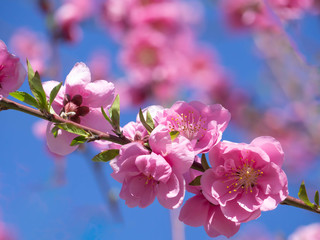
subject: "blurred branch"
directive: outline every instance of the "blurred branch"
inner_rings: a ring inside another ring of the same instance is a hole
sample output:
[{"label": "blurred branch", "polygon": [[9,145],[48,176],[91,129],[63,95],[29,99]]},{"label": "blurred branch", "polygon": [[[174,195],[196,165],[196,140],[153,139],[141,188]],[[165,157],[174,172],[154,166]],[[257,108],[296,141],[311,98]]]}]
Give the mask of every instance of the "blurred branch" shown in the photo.
[{"label": "blurred branch", "polygon": [[[123,221],[123,218],[121,214],[118,202],[118,199],[110,187],[108,180],[104,173],[101,163],[93,162],[90,160],[86,162],[89,164],[92,169],[96,182],[107,207],[116,221],[121,222]],[[86,160],[91,159],[92,154],[90,154],[90,149],[83,145],[83,147],[79,148],[84,155],[86,159]]]}]

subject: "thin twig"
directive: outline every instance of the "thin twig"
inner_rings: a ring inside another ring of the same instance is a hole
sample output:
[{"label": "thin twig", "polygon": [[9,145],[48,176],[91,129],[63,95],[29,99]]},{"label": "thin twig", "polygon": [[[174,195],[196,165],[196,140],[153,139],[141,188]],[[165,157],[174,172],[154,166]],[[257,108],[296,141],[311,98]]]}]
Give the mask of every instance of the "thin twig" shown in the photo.
[{"label": "thin twig", "polygon": [[42,119],[56,123],[66,123],[82,129],[95,135],[95,140],[105,140],[123,145],[131,142],[130,140],[123,136],[117,136],[106,133],[74,122],[63,118],[57,115],[53,114],[45,114],[38,110],[7,99],[8,98],[1,97],[0,100],[0,111],[2,110],[6,110],[11,109],[23,112],[37,117]]}]

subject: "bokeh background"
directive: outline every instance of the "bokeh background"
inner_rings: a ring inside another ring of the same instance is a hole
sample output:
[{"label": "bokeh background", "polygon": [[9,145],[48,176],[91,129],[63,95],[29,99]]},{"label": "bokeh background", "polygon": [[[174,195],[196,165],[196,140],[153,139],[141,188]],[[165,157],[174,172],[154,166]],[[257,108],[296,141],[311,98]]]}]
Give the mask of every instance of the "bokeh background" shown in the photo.
[{"label": "bokeh background", "polygon": [[[200,100],[208,104],[220,103],[231,111],[232,119],[223,136],[225,140],[248,143],[254,138],[261,135],[270,135],[279,139],[285,149],[286,159],[285,170],[288,176],[290,195],[296,197],[301,181],[305,180],[310,199],[320,187],[319,161],[320,131],[319,117],[320,77],[319,73],[320,27],[319,16],[314,5],[288,18],[272,11],[271,23],[261,26],[250,21],[243,25],[236,24],[228,18],[227,7],[215,0],[187,1],[167,1],[181,4],[178,9],[183,9],[182,13],[168,7],[168,13],[157,7],[155,12],[162,12],[161,23],[138,18],[144,16],[141,12],[130,20],[126,19],[133,10],[132,1],[124,0],[68,1],[0,0],[0,39],[7,44],[9,51],[19,56],[22,62],[28,57],[35,69],[41,72],[42,80],[53,80],[63,81],[76,62],[84,62],[90,66],[93,78],[102,78],[114,82],[120,95],[122,126],[131,121],[135,121],[138,109],[153,104],[161,104],[168,107],[178,100]],[[14,239],[184,239],[210,239],[202,227],[192,228],[175,222],[177,212],[172,212],[160,206],[157,201],[145,209],[127,207],[117,196],[122,186],[110,177],[111,169],[108,163],[92,163],[91,158],[100,151],[91,144],[66,157],[58,157],[49,153],[37,118],[10,110],[0,112],[0,219],[4,230]],[[299,209],[280,205],[276,210],[264,213],[256,220],[242,225],[240,232],[230,239],[285,239],[299,227],[320,221],[319,215]],[[156,50],[163,54],[163,64],[156,70],[150,68],[155,52],[139,55],[139,46],[154,41]],[[153,33],[144,26],[150,21],[158,32],[167,38],[162,44],[151,38]],[[65,8],[65,4],[82,4],[80,9]],[[136,63],[135,54],[142,58],[140,67]],[[20,90],[29,92],[26,81]],[[118,6],[112,8],[112,3],[118,1]],[[142,38],[145,43],[135,43]],[[153,1],[140,1],[146,4]]]}]

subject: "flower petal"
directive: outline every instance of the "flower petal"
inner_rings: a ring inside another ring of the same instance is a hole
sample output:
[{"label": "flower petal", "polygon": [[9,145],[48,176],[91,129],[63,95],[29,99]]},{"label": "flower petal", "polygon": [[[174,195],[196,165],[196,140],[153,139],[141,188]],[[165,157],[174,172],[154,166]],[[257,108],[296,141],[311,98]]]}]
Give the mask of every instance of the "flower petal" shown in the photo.
[{"label": "flower petal", "polygon": [[71,96],[79,94],[80,95],[84,98],[88,97],[87,96],[86,94],[82,94],[84,89],[85,85],[91,82],[91,74],[89,69],[84,63],[80,62],[76,63],[72,70],[70,72],[67,76],[65,82],[66,91],[65,92]]},{"label": "flower petal", "polygon": [[84,95],[83,100],[83,105],[96,108],[105,107],[112,104],[113,99],[114,101],[115,89],[114,84],[105,80],[96,80],[96,81],[86,84],[83,90]]},{"label": "flower petal", "polygon": [[283,163],[284,159],[284,153],[281,146],[280,142],[273,138],[274,137],[266,136],[262,136],[255,139],[251,142],[252,145],[257,146],[264,150],[270,158],[270,160],[276,164],[281,167]]},{"label": "flower petal", "polygon": [[71,133],[67,132],[63,130],[59,129],[57,137],[53,137],[55,136],[51,132],[54,126],[54,124],[50,122],[49,122],[47,126],[46,135],[47,139],[47,143],[49,150],[56,154],[61,155],[67,155],[71,153],[77,149],[79,145],[74,146],[70,146],[70,145],[72,141],[78,135]]},{"label": "flower petal", "polygon": [[180,174],[175,175],[174,171],[171,175],[170,179],[165,183],[160,182],[158,186],[158,192],[157,197],[160,204],[166,208],[172,209],[177,208],[182,204],[185,193],[185,182],[183,178]]},{"label": "flower petal", "polygon": [[179,217],[179,220],[188,225],[195,227],[197,227],[205,225],[207,219],[211,203],[201,194],[199,194],[187,200],[183,206],[182,206]]},{"label": "flower petal", "polygon": [[261,214],[260,208],[255,211],[251,212],[247,211],[238,204],[238,199],[233,199],[235,200],[228,201],[228,202],[225,206],[221,206],[221,210],[225,217],[234,222],[243,223],[243,222],[247,222],[251,220],[258,218]]}]

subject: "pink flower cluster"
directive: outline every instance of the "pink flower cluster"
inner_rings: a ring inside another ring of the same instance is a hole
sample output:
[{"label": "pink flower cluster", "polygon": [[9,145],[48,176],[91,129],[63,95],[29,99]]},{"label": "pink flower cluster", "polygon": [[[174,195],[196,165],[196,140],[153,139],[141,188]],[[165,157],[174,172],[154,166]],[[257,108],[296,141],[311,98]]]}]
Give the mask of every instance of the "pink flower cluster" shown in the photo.
[{"label": "pink flower cluster", "polygon": [[123,100],[127,99],[128,105],[140,105],[147,100],[151,98],[156,99],[157,102],[164,103],[172,102],[176,97],[176,93],[185,90],[196,89],[202,92],[220,84],[225,81],[225,73],[218,63],[213,52],[197,43],[196,36],[192,30],[195,25],[199,25],[202,13],[201,6],[193,2],[189,2],[178,0],[107,0],[104,5],[104,17],[107,27],[123,47],[119,55],[119,59],[126,73],[125,80],[130,83],[123,85],[120,95]]},{"label": "pink flower cluster", "polygon": [[[221,141],[223,132],[226,128],[230,119],[230,112],[220,105],[207,105],[196,101],[188,103],[179,101],[170,108],[165,109],[158,106],[153,106],[144,110],[145,118],[148,110],[154,121],[154,128],[149,135],[141,121],[128,123],[123,129],[123,134],[133,142],[123,146],[118,145],[113,147],[120,148],[120,153],[117,159],[112,160],[110,164],[113,170],[112,177],[122,184],[120,195],[129,207],[147,207],[157,198],[160,204],[169,209],[177,208],[182,206],[179,219],[190,226],[203,226],[210,237],[222,235],[229,237],[233,236],[240,228],[240,224],[258,218],[262,211],[272,210],[288,196],[287,178],[281,167],[284,159],[284,155],[280,143],[272,137],[259,137],[253,140],[250,144]],[[211,167],[203,167],[198,155],[208,153]],[[186,190],[196,195],[182,205]],[[198,183],[189,184],[199,179]]]}]

